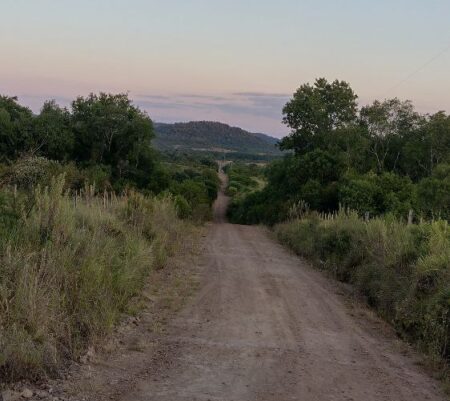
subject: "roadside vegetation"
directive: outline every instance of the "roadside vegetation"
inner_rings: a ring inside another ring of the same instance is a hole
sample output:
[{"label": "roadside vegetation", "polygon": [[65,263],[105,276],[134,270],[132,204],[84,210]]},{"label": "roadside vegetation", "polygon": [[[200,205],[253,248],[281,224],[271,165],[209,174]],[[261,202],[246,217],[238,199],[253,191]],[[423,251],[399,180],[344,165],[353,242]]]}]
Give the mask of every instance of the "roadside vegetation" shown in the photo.
[{"label": "roadside vegetation", "polygon": [[192,239],[195,225],[209,218],[211,204],[217,192],[216,164],[211,160],[165,160],[152,148],[153,124],[149,117],[132,104],[126,95],[99,94],[76,98],[69,109],[59,107],[54,101],[46,102],[37,116],[10,97],[0,97],[0,382],[56,374],[62,365],[83,355],[89,345],[104,338],[129,308],[130,302],[141,290],[149,273],[164,266],[166,260],[186,238]]},{"label": "roadside vegetation", "polygon": [[180,218],[188,218],[194,221],[205,221],[211,217],[211,208],[212,204],[216,198],[220,182],[217,175],[217,164],[213,159],[205,157],[200,158],[187,154],[172,154],[170,157],[164,153],[162,156],[163,164],[169,175],[170,179],[170,183],[168,189],[164,192],[175,195],[174,199]]},{"label": "roadside vegetation", "polygon": [[283,109],[284,121],[292,132],[279,143],[281,148],[292,152],[280,160],[272,162],[265,170],[266,186],[260,190],[236,197],[230,210],[232,221],[247,224],[263,223],[273,226],[279,240],[299,254],[312,260],[316,266],[333,273],[337,279],[352,284],[383,317],[391,323],[402,337],[413,343],[437,360],[450,361],[450,232],[448,226],[450,215],[450,117],[442,111],[432,115],[420,115],[410,102],[391,98],[359,108],[357,104],[357,97],[347,82],[319,79],[313,84],[302,85]]},{"label": "roadside vegetation", "polygon": [[227,195],[232,197],[237,196],[244,196],[254,191],[262,189],[265,185],[263,173],[264,168],[260,165],[253,163],[232,162],[226,165],[223,169],[228,177]]},{"label": "roadside vegetation", "polygon": [[112,193],[97,195],[91,186],[74,197],[64,191],[64,176],[51,178],[51,183],[45,188],[38,186],[28,193],[15,193],[3,190],[1,204],[2,229],[0,244],[0,376],[5,379],[33,378],[56,371],[67,358],[78,358],[89,345],[108,334],[122,314],[126,312],[130,299],[138,294],[151,270],[163,267],[166,259],[176,248],[176,244],[189,234],[190,226],[178,218],[173,198],[167,197],[146,197],[136,192],[116,196]]},{"label": "roadside vegetation", "polygon": [[239,222],[239,217],[236,212],[236,207],[239,207],[240,203],[249,195],[255,192],[263,189],[266,184],[264,173],[265,165],[251,163],[233,162],[226,165],[223,170],[228,175],[228,185],[226,191],[226,193],[231,199],[227,213],[231,222]]},{"label": "roadside vegetation", "polygon": [[297,253],[311,260],[314,265],[331,273],[339,280],[350,283],[364,296],[370,306],[376,309],[380,315],[393,325],[399,335],[433,357],[436,362],[443,360],[450,361],[450,244],[450,231],[446,221],[440,220],[408,225],[392,216],[379,217],[365,221],[355,213],[342,210],[334,214],[321,215],[316,212],[306,212],[301,216],[275,226],[275,232],[279,240]]}]

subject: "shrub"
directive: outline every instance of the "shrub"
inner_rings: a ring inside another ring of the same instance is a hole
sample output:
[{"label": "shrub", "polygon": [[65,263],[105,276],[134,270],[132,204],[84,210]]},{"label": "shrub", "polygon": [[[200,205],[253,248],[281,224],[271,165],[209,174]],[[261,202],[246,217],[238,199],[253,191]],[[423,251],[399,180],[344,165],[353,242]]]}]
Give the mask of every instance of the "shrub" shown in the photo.
[{"label": "shrub", "polygon": [[177,212],[179,218],[184,219],[190,217],[192,214],[192,209],[186,199],[181,195],[176,195],[174,198],[174,202]]},{"label": "shrub", "polygon": [[11,186],[15,186],[21,189],[30,189],[39,184],[49,182],[51,176],[58,172],[59,164],[42,157],[31,156],[20,159],[3,171],[2,182]]},{"label": "shrub", "polygon": [[343,178],[339,190],[339,202],[349,208],[357,211],[361,214],[368,212],[373,216],[388,213],[392,213],[399,217],[405,217],[410,209],[417,209],[414,186],[409,178],[400,176],[393,173],[385,173],[377,175],[372,172],[364,175],[349,175]]}]

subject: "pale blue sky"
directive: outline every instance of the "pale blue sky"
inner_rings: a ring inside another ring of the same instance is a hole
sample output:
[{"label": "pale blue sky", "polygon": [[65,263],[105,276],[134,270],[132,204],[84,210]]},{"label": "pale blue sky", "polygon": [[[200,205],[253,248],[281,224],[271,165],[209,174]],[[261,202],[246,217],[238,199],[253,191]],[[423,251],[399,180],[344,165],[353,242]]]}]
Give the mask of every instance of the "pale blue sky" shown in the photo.
[{"label": "pale blue sky", "polygon": [[[420,111],[432,112],[442,109],[450,111],[450,1],[436,0],[321,1],[303,0],[254,1],[178,0],[153,1],[135,0],[0,0],[0,93],[19,96],[20,100],[37,111],[45,98],[55,98],[64,105],[77,94],[85,95],[92,91],[127,91],[155,121],[171,121],[203,119],[220,120],[252,130],[280,135],[287,131],[281,124],[281,107],[298,86],[317,77],[348,80],[364,104],[378,98],[398,96],[403,99],[412,99]],[[414,71],[446,48],[446,52],[402,83]]]}]

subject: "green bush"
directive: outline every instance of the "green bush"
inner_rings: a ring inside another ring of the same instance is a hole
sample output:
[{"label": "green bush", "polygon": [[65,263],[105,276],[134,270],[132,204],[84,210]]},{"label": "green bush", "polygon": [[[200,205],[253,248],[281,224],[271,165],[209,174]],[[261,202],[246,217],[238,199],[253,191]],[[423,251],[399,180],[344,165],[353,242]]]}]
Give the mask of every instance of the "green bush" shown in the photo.
[{"label": "green bush", "polygon": [[341,182],[339,190],[339,201],[341,205],[357,211],[361,214],[368,212],[373,216],[389,213],[395,214],[396,216],[406,218],[410,209],[417,210],[417,204],[415,194],[415,187],[409,178],[386,172],[379,175],[372,172],[364,175],[347,175]]},{"label": "green bush", "polygon": [[420,208],[424,213],[425,217],[434,218],[440,218],[450,220],[450,164],[441,164],[436,166],[432,173],[431,177],[423,178],[418,184],[418,200]]},{"label": "green bush", "polygon": [[174,202],[177,212],[178,217],[182,219],[185,219],[191,216],[192,216],[192,209],[187,200],[181,195],[176,195],[174,198]]}]

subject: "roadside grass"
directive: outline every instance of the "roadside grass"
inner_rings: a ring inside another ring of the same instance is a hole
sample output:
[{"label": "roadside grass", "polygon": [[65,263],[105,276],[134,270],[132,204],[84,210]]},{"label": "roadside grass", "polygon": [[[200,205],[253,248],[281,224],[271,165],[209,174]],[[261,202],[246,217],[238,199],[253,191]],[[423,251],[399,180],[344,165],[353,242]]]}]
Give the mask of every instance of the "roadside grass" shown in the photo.
[{"label": "roadside grass", "polygon": [[171,197],[146,197],[133,191],[118,197],[113,194],[96,194],[92,186],[75,195],[64,191],[64,177],[53,178],[48,188],[37,187],[29,194],[19,194],[13,190],[1,189],[0,201],[0,381],[38,378],[43,375],[55,374],[64,361],[79,358],[89,345],[107,335],[122,315],[134,307],[130,302],[144,287],[148,274],[153,270],[162,268],[166,261],[191,230],[191,223],[177,218],[177,210]]},{"label": "roadside grass", "polygon": [[355,213],[342,210],[337,213],[326,215],[307,211],[302,216],[275,226],[274,230],[279,240],[299,254],[311,260],[315,266],[330,272],[339,280],[350,283],[364,296],[368,304],[393,326],[399,335],[428,355],[431,362],[448,381],[450,354],[450,231],[446,221],[423,222],[409,225],[392,217],[387,216],[364,221]]}]

